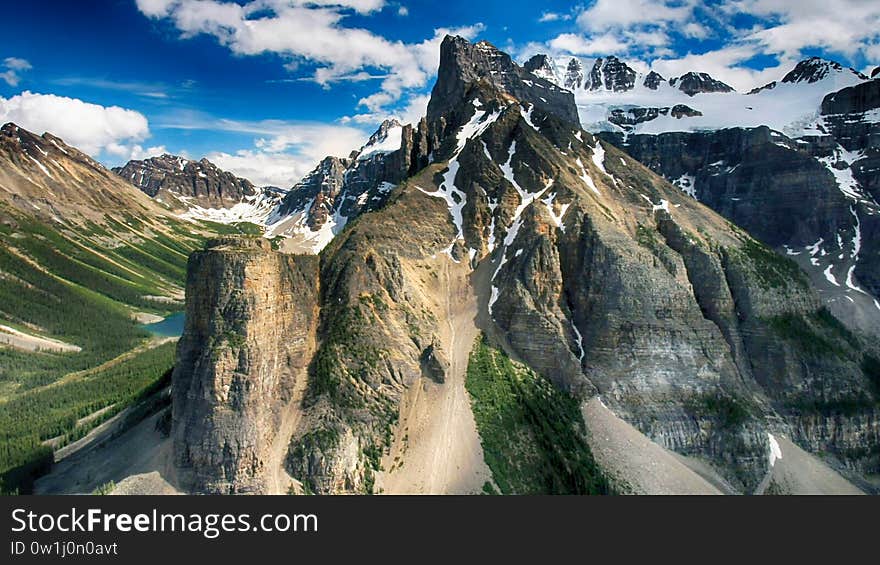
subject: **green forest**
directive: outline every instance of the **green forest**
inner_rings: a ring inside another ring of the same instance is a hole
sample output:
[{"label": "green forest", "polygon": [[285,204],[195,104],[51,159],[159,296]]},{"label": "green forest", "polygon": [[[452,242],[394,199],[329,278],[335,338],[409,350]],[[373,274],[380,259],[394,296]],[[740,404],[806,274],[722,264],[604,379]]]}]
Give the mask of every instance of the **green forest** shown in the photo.
[{"label": "green forest", "polygon": [[161,220],[166,225],[146,224],[132,215],[106,216],[99,222],[45,224],[0,204],[0,322],[19,331],[76,345],[82,351],[64,353],[47,350],[29,351],[0,345],[0,473],[5,491],[28,492],[32,478],[45,470],[52,460],[52,450],[42,443],[52,437],[56,446],[87,432],[76,421],[98,410],[112,406],[101,418],[109,417],[159,382],[173,365],[174,344],[155,346],[151,335],[133,319],[133,313],[142,312],[165,316],[183,308],[182,297],[188,254],[215,233],[212,226],[187,224],[170,219]]},{"label": "green forest", "polygon": [[487,464],[491,470],[494,484],[486,483],[483,491],[488,494],[560,494],[611,494],[611,488],[595,461],[586,440],[586,429],[577,400],[525,366],[512,360],[483,337],[478,338],[470,355],[466,379],[466,388],[472,399],[472,407]]}]

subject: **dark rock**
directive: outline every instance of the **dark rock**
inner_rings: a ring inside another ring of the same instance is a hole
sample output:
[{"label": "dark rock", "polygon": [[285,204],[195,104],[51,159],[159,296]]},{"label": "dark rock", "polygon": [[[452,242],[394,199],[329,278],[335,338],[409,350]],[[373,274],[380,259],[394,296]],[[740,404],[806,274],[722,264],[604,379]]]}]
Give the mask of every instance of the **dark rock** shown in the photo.
[{"label": "dark rock", "polygon": [[576,58],[571,58],[566,68],[566,73],[563,82],[563,87],[570,90],[574,90],[580,88],[584,83],[584,72],[580,61]]},{"label": "dark rock", "polygon": [[677,86],[677,88],[689,96],[694,96],[700,93],[715,93],[734,92],[733,88],[726,84],[713,78],[706,73],[689,72],[679,77],[669,79],[669,84],[674,87]]},{"label": "dark rock", "polygon": [[485,41],[473,44],[460,37],[447,36],[441,45],[440,66],[437,80],[433,88],[427,112],[428,122],[434,121],[455,108],[465,99],[469,87],[481,81],[486,81],[499,91],[536,107],[544,113],[552,114],[572,124],[578,124],[579,120],[573,94],[544,79],[538,78],[512,61],[510,57]]},{"label": "dark rock", "polygon": [[658,73],[654,71],[650,71],[646,76],[643,82],[644,86],[652,90],[657,90],[662,83],[667,81],[664,77]]},{"label": "dark rock", "polygon": [[424,349],[420,358],[422,371],[425,376],[438,383],[445,382],[447,372],[449,369],[449,362],[439,343],[434,342]]},{"label": "dark rock", "polygon": [[610,56],[606,58],[600,58],[596,60],[590,74],[588,84],[585,84],[585,88],[592,90],[608,90],[616,92],[623,92],[631,90],[635,86],[636,73],[634,70],[614,56]]},{"label": "dark rock", "polygon": [[[811,83],[817,82],[823,79],[833,72],[840,72],[845,70],[843,66],[836,62],[823,59],[819,57],[811,57],[801,61],[794,68],[781,79],[781,83],[798,83],[802,82]],[[851,68],[848,70],[862,79],[867,79],[867,77]]]},{"label": "dark rock", "polygon": [[161,191],[167,191],[174,195],[195,199],[196,203],[204,207],[224,207],[233,205],[257,193],[257,189],[249,181],[222,170],[206,159],[194,161],[164,153],[164,155],[143,160],[132,160],[122,167],[113,168],[114,172],[152,197],[156,197]]}]

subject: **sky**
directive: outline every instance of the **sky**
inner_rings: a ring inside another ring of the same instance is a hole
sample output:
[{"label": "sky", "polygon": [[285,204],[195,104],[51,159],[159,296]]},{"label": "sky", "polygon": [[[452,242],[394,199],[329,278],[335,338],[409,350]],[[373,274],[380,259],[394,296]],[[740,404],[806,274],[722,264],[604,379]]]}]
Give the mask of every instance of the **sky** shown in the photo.
[{"label": "sky", "polygon": [[37,133],[52,132],[109,166],[166,152],[209,160],[260,185],[292,186],[325,155],[346,155],[361,145],[384,118],[396,117],[408,123],[423,115],[439,61],[439,44],[447,33],[488,40],[521,62],[537,52],[588,59],[615,54],[643,72],[651,68],[670,78],[692,70],[706,72],[743,92],[781,77],[803,57],[819,55],[868,72],[880,63],[880,1],[871,0],[594,0],[582,2],[499,0],[238,0],[86,0],[55,2],[37,0],[5,8],[0,27],[0,123],[11,121]]}]

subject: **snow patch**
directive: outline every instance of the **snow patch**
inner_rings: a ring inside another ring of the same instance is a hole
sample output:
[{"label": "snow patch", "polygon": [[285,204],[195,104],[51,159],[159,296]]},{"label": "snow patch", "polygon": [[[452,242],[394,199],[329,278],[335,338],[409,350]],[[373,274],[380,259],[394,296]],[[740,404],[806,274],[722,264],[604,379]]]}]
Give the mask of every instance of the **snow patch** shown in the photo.
[{"label": "snow patch", "polygon": [[776,461],[782,459],[783,455],[780,447],[776,439],[773,435],[768,433],[769,449],[769,463],[770,467],[774,466]]}]

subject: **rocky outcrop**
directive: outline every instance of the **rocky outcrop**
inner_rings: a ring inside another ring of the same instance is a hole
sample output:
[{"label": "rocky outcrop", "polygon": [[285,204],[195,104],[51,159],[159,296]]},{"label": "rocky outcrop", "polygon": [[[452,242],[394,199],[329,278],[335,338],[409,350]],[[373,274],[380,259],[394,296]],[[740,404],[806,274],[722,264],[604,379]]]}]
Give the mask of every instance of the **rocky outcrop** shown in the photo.
[{"label": "rocky outcrop", "polygon": [[600,58],[596,60],[592,68],[585,86],[588,90],[606,90],[616,92],[624,92],[630,90],[635,86],[636,72],[622,61],[612,55],[605,58]]},{"label": "rocky outcrop", "polygon": [[566,73],[564,77],[562,86],[567,89],[572,90],[579,89],[584,83],[585,76],[584,76],[582,64],[577,58],[571,58],[568,63],[566,69]]},{"label": "rocky outcrop", "polygon": [[851,68],[846,69],[837,62],[823,59],[819,57],[811,57],[801,61],[788,73],[781,80],[782,83],[814,83],[822,80],[832,73],[848,71],[863,80],[868,79],[865,75]]},{"label": "rocky outcrop", "polygon": [[427,121],[432,122],[456,110],[470,87],[481,81],[486,81],[500,91],[516,99],[534,106],[543,112],[553,114],[570,123],[578,123],[578,116],[572,93],[548,81],[537,77],[515,63],[509,56],[485,41],[472,44],[463,38],[447,36],[441,45],[438,77],[432,92],[427,112]]},{"label": "rocky outcrop", "polygon": [[228,207],[257,194],[257,190],[249,181],[222,170],[205,158],[198,161],[190,160],[178,156],[163,154],[162,156],[130,161],[122,167],[115,167],[113,171],[151,197],[160,197],[163,193],[192,200],[197,204],[207,208]]},{"label": "rocky outcrop", "polygon": [[296,381],[305,378],[304,369],[311,360],[318,307],[318,262],[315,256],[290,256],[271,251],[270,243],[262,239],[225,238],[209,241],[204,251],[193,253],[188,264],[186,327],[178,346],[178,359],[172,379],[174,456],[184,482],[192,492],[223,493],[266,492],[271,448],[284,412],[298,407],[290,406]]},{"label": "rocky outcrop", "polygon": [[677,119],[702,115],[703,114],[699,111],[682,104],[678,104],[671,107],[663,107],[659,108],[649,107],[639,107],[623,109],[615,109],[611,111],[608,117],[608,121],[627,130],[631,130],[634,125],[653,120],[660,116],[664,116],[669,115]]},{"label": "rocky outcrop", "polygon": [[872,80],[848,87],[828,95],[822,100],[821,111],[822,115],[848,114],[862,114],[880,107],[880,80]]},{"label": "rocky outcrop", "polygon": [[650,71],[645,77],[643,84],[646,88],[653,90],[657,90],[662,83],[666,82],[666,79],[658,73],[654,71]]},{"label": "rocky outcrop", "polygon": [[730,86],[713,78],[706,73],[698,72],[689,72],[681,76],[669,79],[670,86],[676,87],[689,96],[694,96],[700,93],[719,93],[732,92],[735,90]]},{"label": "rocky outcrop", "polygon": [[550,57],[544,54],[539,54],[532,57],[523,64],[523,68],[538,77],[554,83],[554,84],[559,82],[553,61]]}]

